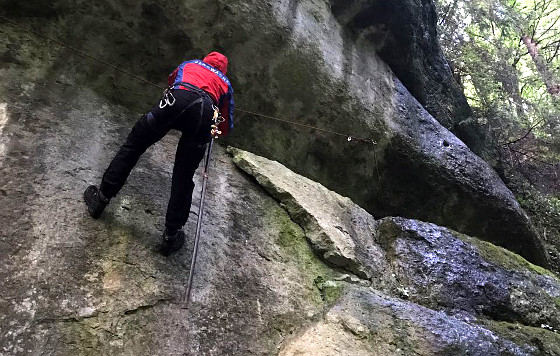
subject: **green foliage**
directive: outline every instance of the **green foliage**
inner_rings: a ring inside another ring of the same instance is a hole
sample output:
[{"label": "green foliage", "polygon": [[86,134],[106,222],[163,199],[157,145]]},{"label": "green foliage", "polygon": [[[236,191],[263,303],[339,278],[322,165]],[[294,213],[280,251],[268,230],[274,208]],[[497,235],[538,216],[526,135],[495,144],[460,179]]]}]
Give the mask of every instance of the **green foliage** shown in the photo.
[{"label": "green foliage", "polygon": [[[549,165],[558,162],[560,142],[560,113],[559,94],[553,95],[548,91],[551,84],[560,84],[560,0],[438,0],[439,25],[440,41],[452,65],[455,76],[465,89],[465,93],[481,125],[485,125],[498,150],[506,150],[515,157],[510,165],[517,165],[516,161],[539,160]],[[535,151],[526,147],[518,147],[527,131],[531,133],[524,138],[536,140],[535,144],[547,148]],[[522,39],[526,35],[536,43],[539,55],[535,61]]]},{"label": "green foliage", "polygon": [[460,83],[476,117],[476,121],[485,128],[494,150],[495,161],[491,162],[532,219],[537,229],[546,242],[554,264],[560,271],[560,172],[560,0],[436,0],[440,41],[451,65],[455,79]]}]

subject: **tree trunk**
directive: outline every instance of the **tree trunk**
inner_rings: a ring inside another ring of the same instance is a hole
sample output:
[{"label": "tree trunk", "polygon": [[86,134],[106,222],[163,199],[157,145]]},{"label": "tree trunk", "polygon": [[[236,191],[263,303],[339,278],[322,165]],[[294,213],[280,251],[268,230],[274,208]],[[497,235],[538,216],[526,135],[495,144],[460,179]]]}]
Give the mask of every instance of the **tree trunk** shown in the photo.
[{"label": "tree trunk", "polygon": [[560,95],[560,83],[554,76],[554,75],[540,56],[537,45],[530,36],[525,35],[522,38],[523,43],[525,44],[535,64],[537,69],[547,88],[547,90],[551,95],[556,96]]}]

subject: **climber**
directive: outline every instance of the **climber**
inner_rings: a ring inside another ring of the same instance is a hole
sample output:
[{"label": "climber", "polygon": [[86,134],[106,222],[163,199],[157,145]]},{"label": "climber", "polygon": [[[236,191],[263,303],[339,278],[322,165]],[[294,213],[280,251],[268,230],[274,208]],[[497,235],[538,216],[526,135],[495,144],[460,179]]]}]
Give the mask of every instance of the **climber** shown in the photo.
[{"label": "climber", "polygon": [[233,128],[233,91],[227,75],[228,58],[217,52],[211,52],[202,61],[194,60],[183,62],[169,75],[168,82],[169,86],[160,102],[136,122],[126,140],[103,175],[99,188],[94,185],[87,187],[84,193],[84,198],[89,214],[95,219],[99,218],[109,201],[119,192],[137,161],[147,148],[161,139],[173,128],[182,132],[177,148],[172,176],[171,195],[167,209],[165,227],[162,237],[161,251],[165,256],[180,249],[185,241],[184,225],[188,219],[194,186],[193,176],[203,157],[207,144],[210,140],[214,113],[218,109],[225,120],[217,126],[223,136]]}]

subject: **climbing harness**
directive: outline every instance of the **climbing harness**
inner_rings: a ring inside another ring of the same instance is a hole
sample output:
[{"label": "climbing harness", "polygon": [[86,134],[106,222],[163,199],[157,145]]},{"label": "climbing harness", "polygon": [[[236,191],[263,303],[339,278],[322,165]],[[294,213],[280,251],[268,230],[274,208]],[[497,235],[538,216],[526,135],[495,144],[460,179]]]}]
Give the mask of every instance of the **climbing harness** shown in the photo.
[{"label": "climbing harness", "polygon": [[[218,108],[214,103],[214,101],[209,94],[195,85],[185,82],[179,82],[168,87],[164,90],[162,99],[160,100],[159,107],[161,109],[174,106],[176,102],[176,98],[173,94],[173,90],[184,88],[199,95],[199,98],[193,101],[188,105],[183,108],[183,110],[176,115],[173,120],[169,120],[169,126],[165,128],[166,130],[170,129],[173,122],[177,118],[181,116],[189,109],[193,106],[200,104],[199,119],[195,127],[192,131],[192,135],[188,138],[191,139],[196,136],[202,123],[204,110],[204,99],[206,99],[212,103],[213,114],[212,135],[217,137],[222,132],[217,130],[217,125],[226,120],[221,115]],[[153,116],[150,111],[147,115],[151,115],[152,120]]]},{"label": "climbing harness", "polygon": [[163,93],[163,97],[160,101],[159,108],[163,109],[167,106],[172,106],[176,103],[176,99],[173,94],[172,90],[177,89],[184,86],[187,90],[197,92],[200,96],[207,97],[214,104],[214,100],[208,95],[208,93],[201,89],[196,86],[186,82],[180,82],[169,86],[165,89]]},{"label": "climbing harness", "polygon": [[209,175],[209,166],[214,139],[217,139],[221,133],[218,129],[218,125],[225,120],[221,115],[218,108],[214,105],[213,106],[214,111],[211,128],[211,138],[206,153],[204,165],[204,170],[202,176],[202,187],[198,213],[194,247],[191,262],[187,286],[183,299],[182,308],[187,309],[189,304],[197,256],[202,224],[202,220],[206,188]]}]

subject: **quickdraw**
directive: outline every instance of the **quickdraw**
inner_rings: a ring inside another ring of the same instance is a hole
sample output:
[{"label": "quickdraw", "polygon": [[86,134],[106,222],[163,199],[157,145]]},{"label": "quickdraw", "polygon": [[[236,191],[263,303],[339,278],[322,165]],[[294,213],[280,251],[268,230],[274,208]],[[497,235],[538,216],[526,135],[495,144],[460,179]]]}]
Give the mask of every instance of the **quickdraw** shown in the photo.
[{"label": "quickdraw", "polygon": [[220,124],[226,120],[222,117],[222,116],[217,106],[213,105],[212,106],[212,107],[214,111],[211,128],[211,136],[216,139],[223,133],[218,129],[219,124]]},{"label": "quickdraw", "polygon": [[169,87],[165,89],[163,98],[160,100],[159,107],[161,109],[165,108],[166,106],[170,106],[170,107],[174,105],[176,101],[176,99],[173,95],[171,91],[172,87]]}]

